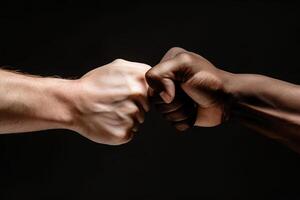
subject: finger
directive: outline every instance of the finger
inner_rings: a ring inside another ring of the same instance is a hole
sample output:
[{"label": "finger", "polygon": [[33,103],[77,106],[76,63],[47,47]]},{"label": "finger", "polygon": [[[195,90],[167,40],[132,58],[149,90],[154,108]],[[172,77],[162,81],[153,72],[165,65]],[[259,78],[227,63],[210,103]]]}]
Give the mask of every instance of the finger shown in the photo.
[{"label": "finger", "polygon": [[127,110],[126,112],[128,116],[131,119],[129,120],[134,120],[130,123],[133,124],[135,120],[136,121],[139,123],[143,123],[144,122],[145,112],[145,111],[142,106],[137,103],[138,102],[133,101],[129,101],[128,103],[127,101],[126,107],[127,105]]},{"label": "finger", "polygon": [[193,126],[189,121],[190,120],[184,120],[186,121],[174,122],[171,124],[179,131],[185,131]]},{"label": "finger", "polygon": [[148,91],[146,92],[148,92],[148,96],[151,97],[153,97],[155,95],[155,91],[150,87],[148,87]]},{"label": "finger", "polygon": [[185,120],[179,121],[175,121],[171,122],[174,127],[179,131],[184,131],[194,126],[196,118],[197,113],[196,110],[192,110],[194,111],[190,113],[190,117]]},{"label": "finger", "polygon": [[132,131],[133,130],[128,130],[125,138],[123,138],[123,140],[121,144],[123,144],[127,143],[132,140],[136,132]]},{"label": "finger", "polygon": [[[145,80],[144,79],[144,83],[133,81],[129,83],[131,87],[130,88],[131,91],[130,98],[132,100],[137,104],[142,107],[145,111],[149,111],[150,109],[149,101],[147,96],[148,86]],[[127,80],[130,81],[132,80]]]},{"label": "finger", "polygon": [[178,80],[179,81],[177,77],[181,77],[181,74],[185,74],[188,70],[190,61],[190,57],[186,54],[182,54],[182,56],[177,56],[174,58],[161,63],[160,63],[151,69],[146,73],[146,79],[150,87],[158,93],[160,93],[161,96],[166,103],[169,103],[174,99],[175,95],[175,86],[174,81]]},{"label": "finger", "polygon": [[138,122],[138,123],[142,124],[144,122],[145,116],[145,112],[143,108],[141,107],[139,107],[139,112],[136,113],[136,118]]},{"label": "finger", "polygon": [[150,109],[150,104],[149,100],[146,96],[142,95],[136,95],[132,98],[133,100],[139,108],[139,109],[145,111],[143,112],[148,112]]},{"label": "finger", "polygon": [[[158,106],[158,109],[162,108],[162,110],[165,105],[166,109],[170,108],[171,110],[174,107],[179,107],[179,105],[184,104],[192,103],[193,105],[193,100],[185,93],[179,84],[176,84],[176,95],[172,102],[167,104],[164,101],[159,95],[155,95],[149,99],[153,103],[157,106]],[[158,104],[162,104],[163,105],[158,105]]]},{"label": "finger", "polygon": [[133,127],[132,125],[131,131],[135,133],[137,133],[139,129],[139,122],[136,120],[134,120]]},{"label": "finger", "polygon": [[176,110],[177,110],[184,105],[184,103],[180,101],[177,100],[179,99],[176,99],[169,104],[162,103],[158,104],[155,105],[156,109],[161,113],[164,114],[172,112]]},{"label": "finger", "polygon": [[145,74],[146,72],[139,78],[139,82],[141,85],[141,93],[137,98],[137,99],[140,103],[140,106],[141,104],[143,108],[147,113],[150,109],[149,101],[148,97],[149,93],[149,88],[150,88],[145,78]]},{"label": "finger", "polygon": [[162,98],[164,101],[164,102],[168,103],[172,102],[175,96],[175,86],[174,82],[170,79],[163,79],[161,80],[163,85],[164,85],[166,89],[165,91],[161,91],[159,94]]},{"label": "finger", "polygon": [[169,121],[177,122],[186,120],[191,117],[192,117],[192,112],[194,108],[191,108],[191,106],[185,105],[183,106],[182,106],[176,110],[164,114],[164,118]]},{"label": "finger", "polygon": [[149,97],[149,101],[154,104],[165,104],[164,100],[157,94],[154,95]]}]

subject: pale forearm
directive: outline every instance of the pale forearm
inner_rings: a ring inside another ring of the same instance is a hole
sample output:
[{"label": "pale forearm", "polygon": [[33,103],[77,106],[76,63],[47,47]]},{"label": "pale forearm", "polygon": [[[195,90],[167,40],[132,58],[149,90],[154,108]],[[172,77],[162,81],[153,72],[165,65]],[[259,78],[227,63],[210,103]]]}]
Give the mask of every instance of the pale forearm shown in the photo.
[{"label": "pale forearm", "polygon": [[0,133],[9,133],[26,132],[50,129],[67,129],[76,132],[89,139],[98,143],[114,145],[122,144],[130,141],[134,134],[138,129],[138,125],[144,121],[145,111],[149,110],[149,105],[147,97],[148,86],[145,80],[145,74],[151,67],[145,64],[126,61],[121,59],[117,59],[111,63],[98,68],[93,69],[80,78],[75,80],[69,80],[54,78],[46,78],[36,77],[0,70]]},{"label": "pale forearm", "polygon": [[240,75],[231,75],[226,89],[232,98],[231,116],[232,118],[240,121],[247,126],[260,132],[269,137],[286,144],[300,153],[300,87],[297,85],[278,80],[264,76],[247,74],[242,74]]},{"label": "pale forearm", "polygon": [[71,104],[71,90],[72,85],[69,80],[53,78],[44,78],[28,76],[7,71],[0,70],[0,133],[10,133],[34,131],[47,129],[60,128],[66,128],[72,123]]}]

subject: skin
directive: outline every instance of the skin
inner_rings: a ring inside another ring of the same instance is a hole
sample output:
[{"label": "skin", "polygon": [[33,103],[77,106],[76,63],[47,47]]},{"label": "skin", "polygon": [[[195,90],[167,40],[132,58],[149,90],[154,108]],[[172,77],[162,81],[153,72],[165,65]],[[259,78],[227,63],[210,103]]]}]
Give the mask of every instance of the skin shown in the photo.
[{"label": "skin", "polygon": [[46,78],[30,76],[12,72],[0,70],[0,133],[9,133],[28,132],[49,129],[67,129],[78,132],[83,136],[98,143],[113,145],[118,145],[128,142],[138,130],[138,125],[144,121],[144,115],[149,109],[149,103],[147,97],[148,86],[145,80],[145,73],[151,68],[147,65],[118,59],[113,62],[101,67],[95,69],[89,72],[79,79],[75,80],[69,80],[54,78]]},{"label": "skin", "polygon": [[199,55],[180,48],[173,48],[168,51],[159,64],[151,68],[147,65],[118,59],[113,62],[89,72],[79,79],[75,80],[67,80],[55,78],[45,78],[26,75],[0,70],[0,133],[9,133],[28,132],[49,129],[67,129],[75,131],[95,142],[113,145],[123,144],[129,141],[138,129],[138,125],[144,121],[144,113],[149,110],[148,94],[159,111],[179,130],[185,130],[194,125],[199,126],[211,127],[216,126],[229,119],[234,119],[247,126],[271,138],[282,142],[300,154],[300,86],[264,76],[253,74],[234,74],[219,69]]},{"label": "skin", "polygon": [[[146,79],[151,88],[150,94],[154,100],[153,103],[159,106],[167,120],[172,122],[181,120],[183,116],[186,118],[195,118],[194,126],[211,127],[216,126],[229,119],[234,119],[248,127],[257,131],[265,135],[270,138],[277,140],[299,153],[300,153],[300,86],[261,75],[253,74],[236,74],[224,71],[216,67],[206,59],[197,54],[185,50],[181,48],[172,48],[166,54],[160,63],[146,73]],[[184,108],[179,106],[175,107],[175,103],[183,91],[190,98],[190,106],[183,104]],[[188,116],[186,109],[195,106],[196,116],[192,113]],[[183,131],[191,126],[183,121],[184,126]]]}]

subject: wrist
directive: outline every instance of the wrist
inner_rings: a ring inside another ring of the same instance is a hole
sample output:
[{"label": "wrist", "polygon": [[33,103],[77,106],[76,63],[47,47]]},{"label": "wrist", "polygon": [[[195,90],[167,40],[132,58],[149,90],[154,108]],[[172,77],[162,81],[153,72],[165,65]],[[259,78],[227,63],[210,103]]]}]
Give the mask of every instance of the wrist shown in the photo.
[{"label": "wrist", "polygon": [[222,122],[224,122],[228,121],[231,117],[232,114],[231,111],[234,103],[238,101],[238,94],[240,89],[239,84],[241,78],[239,74],[236,74],[221,70],[220,69],[220,74],[222,85],[221,92],[221,96],[223,103]]},{"label": "wrist", "polygon": [[42,88],[48,100],[44,102],[48,105],[44,105],[47,109],[47,113],[43,112],[40,117],[45,120],[49,122],[50,128],[55,128],[70,129],[74,126],[75,116],[75,103],[76,84],[76,80],[70,80],[55,78],[42,78],[43,85]]},{"label": "wrist", "polygon": [[235,91],[236,83],[239,76],[238,74],[231,73],[226,71],[220,70],[220,77],[222,84],[221,92],[222,91],[223,94],[231,96],[234,95]]},{"label": "wrist", "polygon": [[262,75],[252,74],[235,74],[227,72],[225,72],[223,76],[223,91],[224,93],[237,101],[241,100],[246,96],[258,95],[264,91],[264,87],[269,79],[269,78],[266,77]]},{"label": "wrist", "polygon": [[272,84],[265,82],[269,79],[263,75],[251,74],[236,74],[225,72],[223,76],[223,84],[224,102],[224,118],[227,120],[235,117],[236,110],[239,109],[240,105],[251,102],[251,98],[253,102],[253,100],[260,97],[260,96],[264,96],[265,90],[265,86]]}]

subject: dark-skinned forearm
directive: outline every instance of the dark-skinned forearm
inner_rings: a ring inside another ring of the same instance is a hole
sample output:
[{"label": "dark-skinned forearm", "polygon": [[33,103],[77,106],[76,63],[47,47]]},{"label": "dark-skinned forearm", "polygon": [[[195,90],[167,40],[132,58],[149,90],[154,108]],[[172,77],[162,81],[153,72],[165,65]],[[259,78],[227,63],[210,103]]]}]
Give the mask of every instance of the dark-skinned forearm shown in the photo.
[{"label": "dark-skinned forearm", "polygon": [[230,118],[237,120],[249,127],[271,138],[279,141],[287,145],[291,148],[300,153],[300,86],[275,79],[260,75],[246,74],[228,74],[225,83],[225,91],[230,97]]}]

